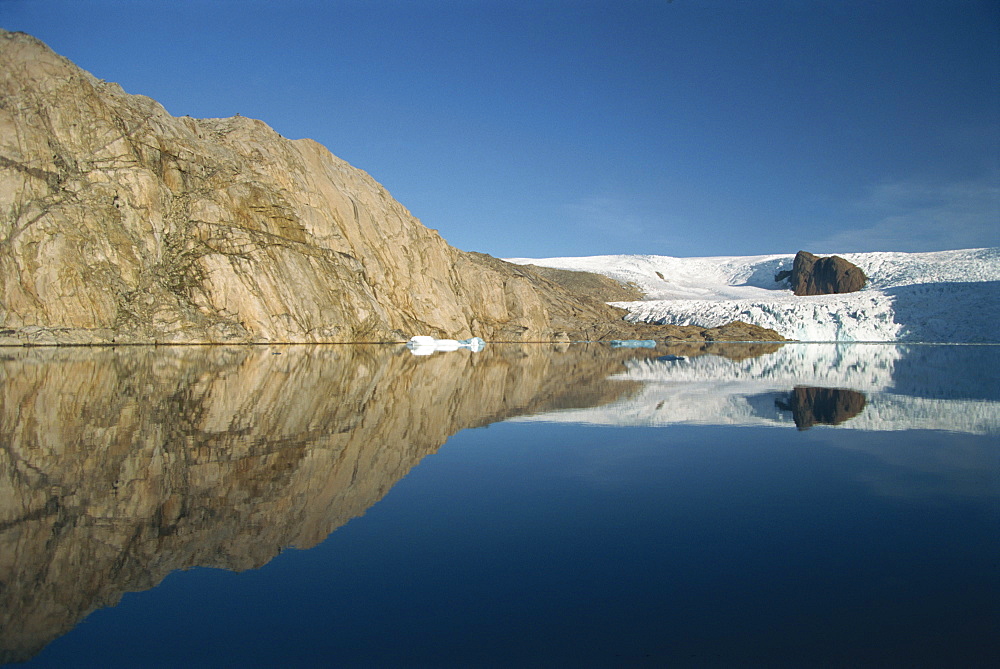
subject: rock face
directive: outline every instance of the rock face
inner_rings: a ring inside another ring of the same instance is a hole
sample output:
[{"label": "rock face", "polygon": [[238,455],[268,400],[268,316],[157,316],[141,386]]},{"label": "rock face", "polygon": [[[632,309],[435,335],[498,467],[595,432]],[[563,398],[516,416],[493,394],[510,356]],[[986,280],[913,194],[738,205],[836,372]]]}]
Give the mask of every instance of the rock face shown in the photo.
[{"label": "rock face", "polygon": [[860,268],[839,256],[819,257],[805,251],[799,251],[795,257],[791,274],[791,282],[794,294],[801,296],[856,292],[862,289],[867,284],[867,277]]},{"label": "rock face", "polygon": [[262,122],[241,117],[222,119],[174,118],[154,101],[93,77],[28,35],[0,31],[0,343],[293,342],[399,341],[417,333],[462,338],[475,335],[494,341],[588,339],[599,324],[620,321],[624,311],[572,294],[530,271],[483,255],[457,251],[424,226],[367,174],[352,167],[312,140],[286,140]]}]

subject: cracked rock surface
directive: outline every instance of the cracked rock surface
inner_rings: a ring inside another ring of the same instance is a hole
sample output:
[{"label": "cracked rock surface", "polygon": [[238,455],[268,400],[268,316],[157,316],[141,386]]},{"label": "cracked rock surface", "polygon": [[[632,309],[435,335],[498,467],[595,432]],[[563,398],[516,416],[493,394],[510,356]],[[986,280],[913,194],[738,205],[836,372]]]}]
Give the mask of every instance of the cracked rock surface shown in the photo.
[{"label": "cracked rock surface", "polygon": [[[0,344],[347,342],[403,341],[414,334],[520,342],[649,337],[649,332],[622,321],[625,311],[546,279],[534,271],[481,254],[458,251],[417,220],[377,182],[310,139],[286,140],[261,121],[242,117],[209,120],[172,116],[153,99],[124,92],[119,85],[94,78],[29,35],[0,31]],[[654,334],[698,339],[700,331],[674,332],[666,325]]]},{"label": "cracked rock surface", "polygon": [[457,251],[415,218],[368,175],[337,158],[315,141],[284,139],[261,121],[240,117],[224,119],[174,118],[154,101],[93,77],[27,34],[0,33],[0,343],[243,342],[276,341],[304,342],[397,341],[418,333],[461,338],[476,335],[495,340],[582,338],[598,323],[620,320],[620,312],[599,302],[574,296],[528,271],[485,256]]}]

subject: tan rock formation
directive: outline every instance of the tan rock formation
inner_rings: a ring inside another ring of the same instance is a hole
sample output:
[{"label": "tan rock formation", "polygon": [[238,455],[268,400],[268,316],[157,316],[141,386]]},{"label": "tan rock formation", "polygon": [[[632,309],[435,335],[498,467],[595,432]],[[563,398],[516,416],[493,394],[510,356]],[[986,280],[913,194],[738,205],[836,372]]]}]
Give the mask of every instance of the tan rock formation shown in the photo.
[{"label": "tan rock formation", "polygon": [[573,293],[523,267],[449,247],[435,231],[427,229],[365,172],[352,167],[312,140],[286,140],[262,122],[241,117],[222,119],[175,118],[148,97],[127,94],[117,85],[94,78],[29,35],[0,31],[0,344],[180,343],[401,341],[416,333],[461,338],[476,335],[492,341],[568,341],[631,336],[631,326],[621,321],[625,312],[583,295]]},{"label": "tan rock formation", "polygon": [[0,34],[0,325],[14,340],[45,342],[103,342],[374,341],[399,340],[415,333],[460,337],[476,335],[495,340],[550,339],[572,330],[578,339],[594,323],[618,319],[620,312],[600,303],[578,299],[529,272],[479,255],[459,252],[425,227],[368,175],[348,165],[311,140],[286,141],[262,122],[245,118],[211,119],[174,118],[152,99],[124,93],[119,86],[95,79],[28,35],[4,32]]}]

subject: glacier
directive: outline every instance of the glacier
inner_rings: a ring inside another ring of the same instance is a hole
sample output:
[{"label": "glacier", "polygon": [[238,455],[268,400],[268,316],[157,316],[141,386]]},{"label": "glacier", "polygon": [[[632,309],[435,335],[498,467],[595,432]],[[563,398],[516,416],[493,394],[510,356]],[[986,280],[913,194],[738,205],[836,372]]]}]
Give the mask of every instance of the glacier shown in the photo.
[{"label": "glacier", "polygon": [[640,301],[611,303],[628,311],[627,321],[714,327],[738,320],[773,329],[788,339],[813,342],[900,342],[989,343],[999,341],[996,324],[1000,314],[1000,247],[919,253],[881,252],[836,254],[859,266],[869,278],[866,288],[856,293],[802,297],[793,294],[788,284],[773,281],[778,272],[791,269],[795,254],[687,258],[653,255],[616,255],[535,259],[507,258],[508,262],[598,273],[638,287],[646,296]]}]

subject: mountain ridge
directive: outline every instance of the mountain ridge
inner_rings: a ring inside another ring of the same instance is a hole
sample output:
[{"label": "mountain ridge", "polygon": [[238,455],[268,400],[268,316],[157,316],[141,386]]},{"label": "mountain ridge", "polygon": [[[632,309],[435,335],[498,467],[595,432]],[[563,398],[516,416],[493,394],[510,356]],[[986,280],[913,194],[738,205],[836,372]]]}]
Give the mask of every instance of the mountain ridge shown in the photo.
[{"label": "mountain ridge", "polygon": [[[353,167],[313,140],[283,138],[262,121],[239,116],[221,119],[174,117],[155,101],[94,77],[29,35],[3,31],[0,40],[0,344],[303,343],[404,341],[414,334],[499,341],[567,341],[648,336],[650,329],[623,321],[626,311],[569,291],[531,271],[488,256],[456,250],[418,220],[367,173]],[[704,328],[658,328],[655,333],[704,339]]]}]

